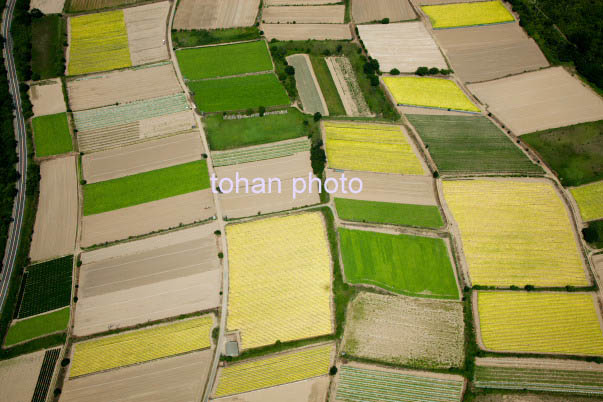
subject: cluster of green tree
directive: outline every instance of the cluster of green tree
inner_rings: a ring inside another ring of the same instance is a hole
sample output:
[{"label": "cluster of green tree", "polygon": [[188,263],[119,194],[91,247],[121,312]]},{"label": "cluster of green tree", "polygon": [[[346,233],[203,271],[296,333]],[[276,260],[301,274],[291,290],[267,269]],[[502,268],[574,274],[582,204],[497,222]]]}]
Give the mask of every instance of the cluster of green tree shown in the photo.
[{"label": "cluster of green tree", "polygon": [[66,20],[57,14],[45,15],[36,8],[31,11],[31,60],[32,80],[37,81],[41,79],[47,79],[62,76],[65,70],[65,65],[64,46],[67,46]]},{"label": "cluster of green tree", "polygon": [[514,11],[520,15],[520,24],[537,42],[551,64],[573,63],[579,73],[598,87],[603,89],[603,29],[601,29],[601,21],[603,17],[603,2],[590,0],[573,0],[569,1],[549,0],[508,0]]},{"label": "cluster of green tree", "polygon": [[25,82],[32,78],[31,61],[32,52],[31,51],[31,43],[32,39],[31,32],[31,26],[32,18],[29,12],[30,0],[17,0],[14,11],[14,15],[11,27],[11,33],[13,40],[13,54],[15,66],[20,84],[19,84],[21,95],[22,109],[25,119],[27,119],[33,116],[32,105],[27,94],[29,87]]},{"label": "cluster of green tree", "polygon": [[422,67],[417,68],[415,74],[420,76],[431,75],[438,75],[436,74],[448,75],[453,72],[451,71],[453,70],[445,69],[439,69],[435,67],[430,68],[422,66]]}]

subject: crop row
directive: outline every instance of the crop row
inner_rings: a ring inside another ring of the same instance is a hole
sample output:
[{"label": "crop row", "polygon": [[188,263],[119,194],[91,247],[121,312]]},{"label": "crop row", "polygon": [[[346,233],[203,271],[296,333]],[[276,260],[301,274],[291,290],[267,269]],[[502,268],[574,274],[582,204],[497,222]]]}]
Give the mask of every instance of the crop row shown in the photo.
[{"label": "crop row", "polygon": [[280,143],[259,147],[241,149],[216,153],[211,154],[214,166],[224,166],[258,161],[294,155],[296,153],[310,150],[310,140],[303,137],[302,139],[285,143]]},{"label": "crop row", "polygon": [[60,353],[60,347],[45,351],[44,359],[40,370],[33,397],[31,402],[42,402],[46,401],[47,395],[54,371],[54,369]]},{"label": "crop row", "polygon": [[515,21],[514,17],[499,0],[487,1],[471,3],[431,5],[420,7],[427,15],[432,23],[434,29],[467,26],[483,25]]}]

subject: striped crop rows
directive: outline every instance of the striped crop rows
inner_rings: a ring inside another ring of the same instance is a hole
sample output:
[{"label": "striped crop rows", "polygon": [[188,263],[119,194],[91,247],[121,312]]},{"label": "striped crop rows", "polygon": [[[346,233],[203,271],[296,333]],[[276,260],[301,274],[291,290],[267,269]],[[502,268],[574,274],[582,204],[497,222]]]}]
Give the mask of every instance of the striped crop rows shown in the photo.
[{"label": "striped crop rows", "polygon": [[46,350],[43,362],[40,370],[33,397],[31,402],[42,402],[46,401],[48,392],[55,368],[60,352],[60,348]]},{"label": "striped crop rows", "polygon": [[577,203],[583,220],[586,221],[597,220],[603,218],[603,181],[597,182],[573,188],[570,190]]},{"label": "striped crop rows", "polygon": [[212,158],[214,166],[224,166],[258,161],[282,157],[294,155],[296,153],[310,150],[310,139],[303,138],[298,140],[284,143],[270,144],[266,146],[249,148],[238,149],[230,151],[212,153]]}]

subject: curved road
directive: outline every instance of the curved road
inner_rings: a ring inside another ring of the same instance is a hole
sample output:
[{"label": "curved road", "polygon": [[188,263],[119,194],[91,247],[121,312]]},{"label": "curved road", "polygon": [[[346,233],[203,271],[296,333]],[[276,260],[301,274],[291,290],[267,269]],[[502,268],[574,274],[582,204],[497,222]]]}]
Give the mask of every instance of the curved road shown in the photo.
[{"label": "curved road", "polygon": [[18,160],[17,167],[20,177],[17,183],[17,192],[13,209],[13,222],[10,226],[4,257],[0,280],[0,312],[4,306],[4,303],[8,293],[10,280],[14,267],[18,246],[20,242],[23,216],[25,204],[26,182],[27,152],[27,138],[24,118],[22,113],[18,79],[17,76],[12,52],[13,46],[12,38],[10,32],[14,9],[16,0],[8,0],[4,9],[1,28],[2,35],[5,39],[4,49],[3,53],[9,82],[9,88],[13,98],[13,102],[16,113],[15,135],[17,142]]}]

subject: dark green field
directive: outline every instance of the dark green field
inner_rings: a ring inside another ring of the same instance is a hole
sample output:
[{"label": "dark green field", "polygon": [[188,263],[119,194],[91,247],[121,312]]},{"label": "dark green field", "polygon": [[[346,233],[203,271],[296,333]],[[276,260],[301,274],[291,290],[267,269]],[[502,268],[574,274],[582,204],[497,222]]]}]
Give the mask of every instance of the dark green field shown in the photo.
[{"label": "dark green field", "polygon": [[557,174],[564,186],[576,186],[596,181],[603,179],[603,120],[595,122],[586,123],[560,128],[542,131],[521,136],[521,139],[531,146]]},{"label": "dark green field", "polygon": [[70,309],[67,307],[60,310],[19,321],[10,327],[6,335],[5,346],[9,346],[21,342],[48,334],[66,330],[70,316]]},{"label": "dark green field", "polygon": [[227,43],[247,40],[260,39],[260,35],[258,27],[253,26],[251,27],[234,28],[226,29],[204,30],[186,30],[172,31],[172,39],[175,47],[178,48],[198,46],[206,45],[210,44]]},{"label": "dark green field", "polygon": [[437,206],[430,206],[403,204],[383,202],[363,201],[339,198],[335,198],[335,203],[338,215],[342,219],[352,221],[422,227],[435,228],[443,227],[443,221]]},{"label": "dark green field", "polygon": [[47,15],[47,16],[32,19],[32,52],[31,57],[32,79],[37,80],[51,78],[64,75],[63,48],[63,43],[66,39],[65,34],[65,24],[62,18],[57,15]]},{"label": "dark green field", "polygon": [[586,241],[594,248],[603,248],[603,220],[599,220],[593,221],[587,223],[588,226],[582,230],[583,236]]},{"label": "dark green field", "polygon": [[532,163],[512,141],[485,117],[463,116],[406,115],[410,122],[416,129],[429,151],[441,174],[486,173],[506,173],[531,175],[544,173],[540,167]]},{"label": "dark green field", "polygon": [[325,100],[330,115],[346,115],[345,109],[341,100],[329,69],[325,61],[324,57],[316,56],[311,56],[310,59],[319,85]]},{"label": "dark green field", "polygon": [[347,281],[356,284],[365,284],[374,285],[401,294],[413,296],[458,299],[459,295],[454,272],[448,254],[446,245],[442,239],[431,238],[406,235],[395,235],[373,232],[339,228],[344,269]]},{"label": "dark green field", "polygon": [[33,118],[32,123],[33,127],[36,156],[42,157],[67,153],[73,151],[73,145],[66,113],[60,113],[58,114],[42,116]]}]

